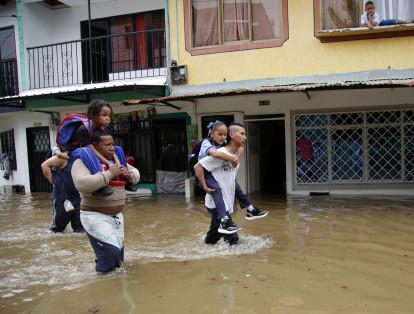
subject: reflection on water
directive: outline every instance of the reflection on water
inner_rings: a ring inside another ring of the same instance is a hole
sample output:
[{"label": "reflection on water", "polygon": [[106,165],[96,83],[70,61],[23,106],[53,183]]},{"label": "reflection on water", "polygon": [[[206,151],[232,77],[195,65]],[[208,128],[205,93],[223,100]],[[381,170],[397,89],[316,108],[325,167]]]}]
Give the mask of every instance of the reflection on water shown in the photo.
[{"label": "reflection on water", "polygon": [[184,201],[183,196],[164,196],[156,198],[129,199],[125,212],[126,226],[126,261],[125,268],[110,276],[96,276],[94,269],[94,256],[85,235],[71,233],[70,228],[63,234],[48,234],[47,230],[51,219],[49,194],[0,195],[0,312],[52,313],[62,312],[137,313],[275,313],[414,313],[414,271],[414,250],[413,237],[414,199],[400,198],[375,198],[293,197],[288,199],[256,195],[254,199],[257,205],[270,211],[268,218],[251,222],[244,220],[244,211],[238,210],[234,219],[242,228],[239,245],[231,247],[222,242],[214,246],[204,244],[203,239],[209,225],[209,218],[200,200]]}]

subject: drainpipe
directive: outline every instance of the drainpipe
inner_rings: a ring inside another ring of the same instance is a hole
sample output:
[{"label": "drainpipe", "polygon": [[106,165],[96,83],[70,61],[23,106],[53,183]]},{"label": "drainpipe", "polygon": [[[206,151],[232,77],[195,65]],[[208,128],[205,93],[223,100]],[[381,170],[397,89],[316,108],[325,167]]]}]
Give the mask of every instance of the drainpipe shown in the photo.
[{"label": "drainpipe", "polygon": [[178,0],[176,0],[175,3],[176,22],[176,44],[177,56],[176,58],[177,64],[180,64],[179,58],[179,27],[178,10]]},{"label": "drainpipe", "polygon": [[170,58],[170,37],[169,16],[169,6],[168,1],[170,0],[163,0],[164,2],[165,22],[165,27],[166,47],[166,58],[167,78],[166,95],[170,95],[171,91],[171,86],[170,67],[171,63]]},{"label": "drainpipe", "polygon": [[93,78],[92,74],[93,70],[92,61],[92,35],[91,16],[91,4],[90,0],[88,0],[88,31],[89,43],[88,41],[89,49],[89,67],[90,75],[89,73],[91,83],[93,82]]},{"label": "drainpipe", "polygon": [[17,25],[18,33],[19,47],[19,51],[20,59],[19,57],[20,69],[20,76],[19,76],[21,84],[22,90],[24,91],[28,89],[27,81],[26,68],[26,62],[25,47],[23,31],[22,9],[22,1],[20,0],[16,0],[16,13]]}]

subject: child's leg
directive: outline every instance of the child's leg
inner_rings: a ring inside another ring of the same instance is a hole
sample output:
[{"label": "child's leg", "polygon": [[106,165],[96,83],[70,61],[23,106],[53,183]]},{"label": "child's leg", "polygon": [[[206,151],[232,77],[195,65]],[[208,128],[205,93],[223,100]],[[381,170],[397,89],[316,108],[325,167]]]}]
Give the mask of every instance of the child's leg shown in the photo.
[{"label": "child's leg", "polygon": [[205,174],[205,179],[206,183],[209,188],[214,189],[214,191],[212,194],[213,199],[220,219],[227,217],[227,214],[225,205],[223,200],[222,191],[219,185],[212,175],[211,173],[207,172]]},{"label": "child's leg", "polygon": [[235,195],[242,209],[248,209],[246,208],[253,209],[252,206],[252,205],[248,199],[246,194],[243,191],[237,182],[236,180],[236,186]]},{"label": "child's leg", "polygon": [[[234,245],[238,243],[239,238],[237,232],[236,233],[228,234],[223,234],[223,237],[224,241],[230,245]],[[228,214],[230,220],[232,221],[230,214]]]},{"label": "child's leg", "polygon": [[218,213],[216,209],[211,209],[207,208],[208,211],[211,215],[211,221],[210,228],[206,235],[205,239],[205,243],[208,244],[215,244],[219,241],[221,237],[221,233],[218,233],[218,229],[220,224],[220,218],[218,217]]},{"label": "child's leg", "polygon": [[72,204],[74,205],[75,209],[71,214],[71,225],[73,232],[78,233],[80,233],[84,231],[80,218],[80,200],[76,201],[73,201]]},{"label": "child's leg", "polygon": [[66,200],[59,197],[54,199],[53,200],[53,213],[52,224],[49,230],[55,233],[59,232],[63,232],[65,229],[70,220],[70,216],[66,211],[64,207],[64,200]]},{"label": "child's leg", "polygon": [[236,188],[235,193],[236,197],[239,202],[240,206],[242,209],[246,209],[246,214],[245,218],[248,220],[253,220],[266,217],[268,215],[268,211],[264,210],[263,210],[252,205],[237,182],[236,183]]}]

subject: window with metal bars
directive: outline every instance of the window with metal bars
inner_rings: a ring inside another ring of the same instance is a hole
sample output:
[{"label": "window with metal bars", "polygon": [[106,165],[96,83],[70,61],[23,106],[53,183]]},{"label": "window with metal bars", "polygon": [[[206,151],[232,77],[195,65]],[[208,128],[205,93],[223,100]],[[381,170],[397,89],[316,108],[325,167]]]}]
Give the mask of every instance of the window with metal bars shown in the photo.
[{"label": "window with metal bars", "polygon": [[295,140],[295,163],[296,167],[295,180],[297,184],[357,183],[410,182],[414,182],[414,109],[344,112],[320,113],[298,113],[294,115]]},{"label": "window with metal bars", "polygon": [[6,153],[9,159],[10,166],[10,170],[17,170],[16,157],[15,149],[14,130],[12,129],[7,131],[0,133],[1,147],[1,155],[5,153]]}]

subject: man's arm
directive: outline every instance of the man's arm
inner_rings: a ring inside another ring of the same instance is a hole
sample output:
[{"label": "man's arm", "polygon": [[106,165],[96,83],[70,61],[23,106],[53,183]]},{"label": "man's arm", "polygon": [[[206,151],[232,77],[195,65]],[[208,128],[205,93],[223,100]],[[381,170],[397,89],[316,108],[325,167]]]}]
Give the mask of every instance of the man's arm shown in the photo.
[{"label": "man's arm", "polygon": [[57,156],[53,156],[45,161],[41,164],[41,168],[44,176],[50,184],[53,184],[52,179],[52,168],[61,168],[66,164],[67,160],[60,158]]},{"label": "man's arm", "polygon": [[74,184],[77,190],[84,193],[93,192],[109,184],[109,181],[120,174],[119,166],[113,165],[106,171],[97,173],[92,175],[89,170],[81,160],[77,159],[73,164],[71,172]]},{"label": "man's arm", "polygon": [[195,173],[200,182],[200,183],[204,190],[208,193],[212,193],[214,190],[210,189],[207,185],[205,181],[204,173],[204,169],[211,172],[212,171],[216,169],[221,167],[223,163],[223,160],[211,156],[207,156],[207,157],[201,159],[194,167]]}]

